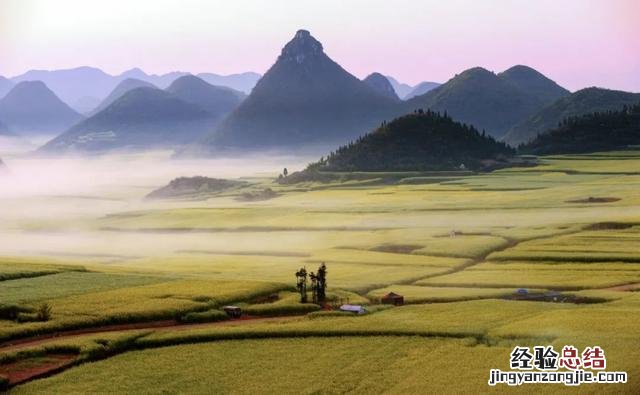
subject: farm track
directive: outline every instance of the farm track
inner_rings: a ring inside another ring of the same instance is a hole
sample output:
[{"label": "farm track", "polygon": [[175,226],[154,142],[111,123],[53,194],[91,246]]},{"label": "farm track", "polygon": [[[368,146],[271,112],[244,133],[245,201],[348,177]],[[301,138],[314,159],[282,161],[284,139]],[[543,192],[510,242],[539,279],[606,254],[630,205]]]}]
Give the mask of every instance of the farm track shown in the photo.
[{"label": "farm track", "polygon": [[300,316],[298,315],[289,315],[291,316],[269,317],[251,317],[247,316],[237,319],[207,323],[189,324],[180,323],[174,320],[155,321],[142,323],[110,325],[74,330],[55,332],[50,334],[8,341],[0,344],[0,353],[10,352],[14,352],[54,341],[77,337],[85,335],[118,332],[135,331],[148,329],[160,332],[165,331],[176,331],[197,329],[215,326],[238,325],[260,321],[280,321]]}]

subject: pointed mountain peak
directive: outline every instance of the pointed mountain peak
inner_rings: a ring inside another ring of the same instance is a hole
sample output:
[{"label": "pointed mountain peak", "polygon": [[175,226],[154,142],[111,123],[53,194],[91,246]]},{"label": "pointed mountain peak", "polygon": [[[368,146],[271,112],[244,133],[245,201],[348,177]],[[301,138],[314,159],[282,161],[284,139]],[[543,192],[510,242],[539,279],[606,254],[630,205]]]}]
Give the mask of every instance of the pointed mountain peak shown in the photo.
[{"label": "pointed mountain peak", "polygon": [[281,53],[280,60],[294,60],[298,63],[302,63],[306,57],[321,54],[323,53],[323,47],[321,43],[312,36],[308,30],[298,30],[293,39],[286,44]]}]

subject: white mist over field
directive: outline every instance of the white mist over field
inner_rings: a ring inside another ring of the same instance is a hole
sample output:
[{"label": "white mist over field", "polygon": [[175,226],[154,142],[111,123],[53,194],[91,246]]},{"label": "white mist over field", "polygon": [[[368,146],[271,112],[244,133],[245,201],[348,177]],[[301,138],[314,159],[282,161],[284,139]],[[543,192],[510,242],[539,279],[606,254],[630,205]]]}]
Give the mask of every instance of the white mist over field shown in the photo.
[{"label": "white mist over field", "polygon": [[260,155],[230,158],[198,159],[172,159],[172,153],[167,151],[139,153],[122,153],[89,157],[37,157],[15,152],[7,153],[4,145],[5,153],[0,157],[7,167],[0,172],[0,256],[19,255],[124,255],[133,255],[144,245],[146,251],[150,251],[154,245],[175,248],[196,248],[203,243],[202,237],[192,236],[129,235],[105,232],[91,228],[94,221],[107,215],[129,211],[171,207],[201,207],[208,204],[201,201],[188,202],[150,201],[143,198],[151,191],[167,184],[176,177],[204,176],[218,178],[256,178],[275,177],[286,167],[293,170],[301,169],[313,159],[290,156]]}]

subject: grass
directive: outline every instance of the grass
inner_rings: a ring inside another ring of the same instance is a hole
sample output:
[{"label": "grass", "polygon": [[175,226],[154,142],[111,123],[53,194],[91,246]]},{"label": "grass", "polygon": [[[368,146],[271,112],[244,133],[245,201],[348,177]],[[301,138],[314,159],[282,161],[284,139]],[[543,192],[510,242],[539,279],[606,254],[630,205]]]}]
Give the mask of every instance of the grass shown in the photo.
[{"label": "grass", "polygon": [[107,324],[136,322],[177,318],[189,312],[206,310],[235,301],[249,300],[254,297],[279,291],[286,287],[277,283],[242,281],[244,282],[207,280],[176,280],[155,284],[88,293],[51,299],[47,301],[52,306],[52,319],[47,322],[17,324],[9,321],[3,321],[0,325],[0,339],[6,339],[50,332],[60,330]]},{"label": "grass", "polygon": [[[450,341],[408,338],[379,338],[256,340],[231,341],[202,345],[188,345],[124,354],[105,361],[87,365],[65,372],[55,377],[24,385],[15,390],[16,394],[55,390],[67,393],[93,393],[103,391],[105,382],[110,382],[110,392],[134,392],[142,388],[159,393],[183,392],[187,387],[191,393],[321,393],[330,388],[332,392],[378,393],[391,391],[398,393],[420,392],[426,387],[439,392],[452,387],[446,380],[454,377],[440,375],[436,378],[416,372],[411,366],[421,360],[424,371],[453,372],[460,363],[454,364],[450,355],[460,354],[475,362],[463,369],[462,378],[466,378],[464,389],[471,391],[485,388],[485,382],[472,379],[478,375],[487,376],[483,364],[479,362],[486,349],[468,347],[465,340]],[[496,353],[494,364],[503,365],[508,352],[505,348]],[[322,373],[321,378],[314,379],[320,369]],[[458,374],[457,381],[462,381]]]},{"label": "grass", "polygon": [[0,291],[3,303],[20,304],[29,304],[69,296],[115,289],[132,287],[167,281],[163,277],[153,276],[84,272],[62,272],[34,278],[23,278],[10,281],[0,282]]},{"label": "grass", "polygon": [[557,266],[551,270],[538,270],[534,267],[524,271],[521,264],[520,270],[505,270],[495,269],[497,265],[483,267],[484,264],[459,272],[425,279],[417,281],[415,285],[458,287],[491,287],[495,288],[514,287],[542,288],[574,290],[611,287],[616,285],[640,282],[640,271],[635,270],[623,271],[619,270],[613,271],[600,271],[596,272],[578,269],[568,270]]}]

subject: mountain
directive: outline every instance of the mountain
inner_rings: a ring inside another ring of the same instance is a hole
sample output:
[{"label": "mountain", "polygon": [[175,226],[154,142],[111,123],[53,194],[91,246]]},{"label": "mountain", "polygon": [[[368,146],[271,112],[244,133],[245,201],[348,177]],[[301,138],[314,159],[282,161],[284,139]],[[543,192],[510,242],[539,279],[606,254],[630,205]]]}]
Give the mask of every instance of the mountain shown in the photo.
[{"label": "mountain", "polygon": [[322,45],[305,30],[299,30],[291,41],[286,44],[276,62],[259,81],[246,100],[224,120],[216,132],[207,137],[203,144],[210,148],[278,148],[322,143],[327,144],[346,141],[362,133],[398,111],[396,102],[378,93],[366,84],[347,72],[324,53]]},{"label": "mountain", "polygon": [[32,70],[11,79],[15,82],[30,81],[42,81],[63,101],[68,104],[73,104],[82,98],[87,96],[99,98],[104,98],[113,88],[117,83],[114,77],[97,68],[85,67],[78,68],[48,71],[42,70]]},{"label": "mountain", "polygon": [[536,70],[527,66],[521,65],[516,65],[503,72],[498,74],[499,77],[511,83],[521,89],[536,97],[542,103],[550,103],[562,97],[568,96],[571,92],[562,87]]},{"label": "mountain", "polygon": [[391,84],[399,98],[404,99],[409,92],[413,89],[413,87],[405,83],[401,83],[396,79],[391,76],[387,75],[385,76]]},{"label": "mountain", "polygon": [[219,119],[227,115],[241,103],[246,96],[243,92],[237,91],[227,87],[214,86],[195,76],[191,75],[186,75],[175,80],[166,90],[168,92],[186,102],[194,104],[211,114],[214,118]]},{"label": "mountain", "polygon": [[226,75],[220,75],[212,73],[203,73],[197,74],[197,76],[212,85],[219,86],[224,86],[249,94],[261,77],[260,74],[253,72],[247,72],[243,73]]},{"label": "mountain", "polygon": [[0,76],[0,99],[4,97],[14,86],[15,84],[10,80],[2,76]]},{"label": "mountain", "polygon": [[505,160],[514,154],[514,150],[506,145],[482,134],[473,127],[453,121],[451,117],[430,111],[423,112],[419,109],[418,112],[400,117],[359,138],[354,142],[341,147],[324,159],[309,166],[309,171],[349,172],[358,171],[440,171],[465,169],[480,170],[499,161]]},{"label": "mountain", "polygon": [[476,67],[465,71],[451,79],[444,84],[426,93],[406,101],[406,109],[410,111],[417,108],[430,109],[436,111],[445,111],[455,119],[459,121],[471,124],[480,129],[484,129],[488,133],[495,137],[502,137],[509,128],[537,111],[543,104],[536,97],[493,73],[480,67]]},{"label": "mountain", "polygon": [[131,90],[100,112],[74,126],[39,149],[43,152],[88,151],[102,151],[121,148],[145,149],[152,148],[172,148],[195,141],[203,136],[213,125],[211,115],[197,106],[179,99],[169,93],[155,88],[143,87]]},{"label": "mountain", "polygon": [[86,115],[90,113],[100,105],[101,100],[95,97],[89,96],[85,96],[80,98],[73,103],[70,104],[71,107],[80,113]]},{"label": "mountain", "polygon": [[640,98],[638,104],[623,107],[621,110],[615,111],[597,112],[590,114],[569,118],[563,121],[559,127],[546,133],[539,135],[529,143],[519,148],[520,152],[527,154],[534,154],[538,155],[568,153],[584,153],[624,149],[632,145],[640,145]]},{"label": "mountain", "polygon": [[399,100],[399,98],[395,91],[393,87],[387,78],[379,73],[375,72],[364,78],[363,82],[380,94],[393,100]]},{"label": "mountain", "polygon": [[156,88],[154,85],[148,82],[133,78],[128,78],[120,82],[102,102],[90,112],[90,115],[93,115],[105,109],[106,108],[129,91],[141,87]]},{"label": "mountain", "polygon": [[417,85],[404,96],[402,100],[408,100],[414,97],[422,95],[436,88],[442,84],[434,82],[425,81]]},{"label": "mountain", "polygon": [[164,89],[180,77],[190,74],[186,72],[175,71],[160,75],[156,74],[148,74],[139,68],[134,68],[124,72],[115,78],[121,81],[128,79],[134,79],[146,82],[156,87]]},{"label": "mountain", "polygon": [[0,102],[0,118],[12,132],[20,134],[50,133],[62,131],[79,121],[83,117],[65,104],[41,81],[25,81],[17,84]]},{"label": "mountain", "polygon": [[[99,69],[91,67],[80,67],[72,69],[50,70],[31,70],[23,74],[14,77],[9,81],[11,84],[24,81],[42,81],[64,101],[81,113],[87,113],[95,107],[88,109],[91,105],[86,102],[89,97],[93,103],[103,100],[115,89],[118,84],[127,79],[135,79],[147,82],[162,89],[166,88],[177,79],[190,73],[178,71],[162,74],[149,74],[138,68],[134,68],[117,75],[111,75]],[[246,73],[234,74],[227,76],[205,73],[203,78],[214,85],[226,86],[249,93],[261,75],[254,73]],[[3,85],[7,83],[0,78],[0,99],[3,95]]]},{"label": "mountain", "polygon": [[512,127],[504,137],[504,141],[514,146],[530,141],[540,134],[557,127],[559,123],[566,118],[597,112],[617,110],[626,105],[632,105],[640,100],[640,94],[592,87],[580,90],[545,106],[529,117]]}]

